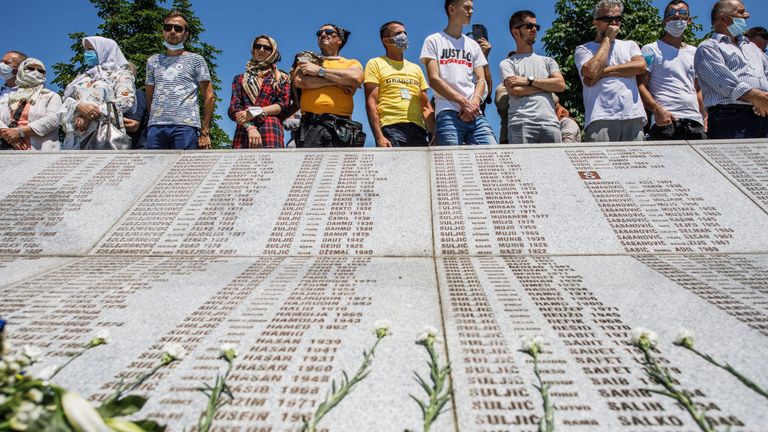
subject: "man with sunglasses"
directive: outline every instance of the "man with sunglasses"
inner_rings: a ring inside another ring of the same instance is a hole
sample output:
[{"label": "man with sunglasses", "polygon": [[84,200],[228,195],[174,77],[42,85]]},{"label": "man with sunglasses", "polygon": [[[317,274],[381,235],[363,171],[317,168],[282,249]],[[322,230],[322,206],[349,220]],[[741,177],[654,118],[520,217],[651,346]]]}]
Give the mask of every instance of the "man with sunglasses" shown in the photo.
[{"label": "man with sunglasses", "polygon": [[[208,67],[205,60],[201,55],[184,51],[184,44],[189,36],[188,22],[184,15],[172,11],[163,21],[163,43],[166,48],[166,53],[152,55],[148,60],[146,68],[146,97],[149,115],[146,143],[146,149],[181,149],[188,150],[200,148],[205,149],[210,148],[210,129],[214,111],[215,97]],[[203,97],[203,117],[201,122],[198,101],[198,91]]]},{"label": "man with sunglasses", "polygon": [[594,41],[577,47],[575,53],[575,63],[582,80],[585,111],[585,141],[592,142],[638,141],[644,140],[644,126],[646,115],[639,93],[636,76],[645,73],[646,64],[639,47],[636,42],[617,39],[620,29],[624,7],[623,2],[619,0],[600,0],[592,11],[596,37]]},{"label": "man with sunglasses", "polygon": [[566,86],[565,81],[555,60],[549,57],[541,56],[532,51],[540,27],[533,12],[528,10],[514,12],[509,21],[509,28],[516,44],[515,54],[500,62],[501,75],[508,94],[508,105],[507,134],[509,143],[558,143],[563,140],[553,98],[553,93],[565,92]]},{"label": "man with sunglasses", "polygon": [[2,97],[12,93],[17,90],[16,79],[19,66],[27,57],[26,55],[18,51],[9,51],[3,55],[2,60],[0,63],[0,78],[2,78],[4,82],[2,86],[0,86],[0,97]]},{"label": "man with sunglasses", "polygon": [[639,90],[645,107],[653,113],[653,124],[650,130],[651,140],[694,140],[707,139],[704,126],[706,113],[694,71],[694,58],[697,48],[683,43],[683,34],[692,21],[687,3],[682,0],[673,0],[668,3],[664,13],[665,34],[660,40],[644,46],[641,50],[647,65],[647,72],[638,78]]},{"label": "man with sunglasses", "polygon": [[491,127],[481,112],[480,106],[485,99],[487,90],[484,69],[487,62],[478,43],[465,35],[462,31],[463,27],[469,24],[473,13],[473,0],[445,0],[445,10],[448,17],[448,24],[443,31],[428,36],[424,42],[420,56],[421,62],[425,64],[429,83],[435,92],[437,145],[482,144],[496,144]]},{"label": "man with sunglasses", "polygon": [[713,6],[711,18],[714,33],[711,37],[700,44],[697,50],[694,63],[701,88],[705,105],[708,111],[708,136],[713,139],[754,138],[768,137],[768,64],[768,59],[760,49],[744,37],[749,14],[741,1],[735,0],[720,0]]},{"label": "man with sunglasses", "polygon": [[[318,45],[323,56],[323,66],[307,61],[299,62],[293,84],[302,91],[300,102],[302,113],[298,147],[337,147],[354,145],[347,139],[352,135],[348,132],[353,125],[351,118],[354,109],[353,95],[363,81],[363,69],[359,60],[342,58],[339,53],[346,44],[351,33],[336,25],[326,23],[316,33]],[[355,122],[354,126],[360,123]]]},{"label": "man with sunglasses", "polygon": [[429,87],[419,65],[410,62],[404,58],[404,53],[410,44],[404,24],[396,21],[384,23],[380,29],[380,37],[386,51],[385,55],[370,60],[366,65],[364,86],[366,97],[366,109],[371,129],[378,147],[427,146],[427,127],[434,135],[434,112],[426,91]]}]

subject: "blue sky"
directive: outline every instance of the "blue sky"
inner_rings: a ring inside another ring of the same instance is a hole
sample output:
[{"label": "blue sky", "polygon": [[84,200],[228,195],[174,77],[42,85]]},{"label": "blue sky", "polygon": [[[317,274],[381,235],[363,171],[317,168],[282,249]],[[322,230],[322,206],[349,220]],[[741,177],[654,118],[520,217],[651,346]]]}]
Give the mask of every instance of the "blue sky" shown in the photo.
[{"label": "blue sky", "polygon": [[[277,41],[283,57],[280,67],[288,69],[294,53],[303,50],[317,50],[315,31],[326,22],[336,23],[352,31],[350,39],[342,53],[345,57],[359,59],[364,66],[368,59],[384,54],[377,32],[380,25],[388,20],[399,20],[406,24],[411,42],[406,58],[417,63],[422,42],[426,36],[443,28],[446,23],[442,0],[389,0],[383,3],[361,0],[331,0],[327,1],[287,0],[272,2],[256,2],[252,0],[233,0],[205,1],[200,0],[192,2],[206,29],[202,38],[224,51],[218,61],[218,72],[223,81],[222,102],[216,109],[223,118],[221,125],[231,136],[235,126],[226,115],[230,94],[229,85],[233,76],[242,71],[249,56],[249,47],[254,36],[262,33],[271,34]],[[82,31],[91,34],[96,33],[99,20],[91,3],[86,0],[37,0],[33,13],[26,11],[6,15],[0,30],[0,51],[20,50],[40,59],[48,66],[71,57],[68,33]],[[525,3],[506,0],[475,0],[475,12],[472,22],[486,25],[493,48],[489,60],[495,83],[499,80],[498,64],[515,45],[507,29],[509,16],[517,9],[532,9],[545,32],[554,18],[553,8],[554,0]],[[748,25],[768,27],[768,3],[763,0],[745,0],[745,4],[751,15]],[[696,20],[709,30],[709,12],[714,1],[691,0],[692,13],[700,18]],[[369,133],[368,144],[372,144],[372,137],[368,129],[363,93],[360,89],[355,96],[354,119],[363,123]],[[498,136],[499,119],[493,106],[485,112]],[[661,9],[668,2],[655,0],[652,4]],[[543,53],[543,46],[538,42],[536,50]]]}]

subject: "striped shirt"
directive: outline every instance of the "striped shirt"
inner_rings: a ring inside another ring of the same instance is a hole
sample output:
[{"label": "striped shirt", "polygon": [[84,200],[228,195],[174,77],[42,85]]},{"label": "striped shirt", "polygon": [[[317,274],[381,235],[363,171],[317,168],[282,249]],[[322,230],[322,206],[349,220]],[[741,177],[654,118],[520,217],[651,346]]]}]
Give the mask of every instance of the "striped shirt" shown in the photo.
[{"label": "striped shirt", "polygon": [[753,89],[768,91],[768,57],[756,46],[743,37],[738,37],[736,44],[732,43],[729,36],[718,33],[714,33],[712,37],[699,45],[694,61],[695,69],[706,107],[729,104],[749,104],[738,99]]},{"label": "striped shirt", "polygon": [[201,127],[198,94],[199,83],[211,80],[209,70],[205,61],[202,56],[187,51],[178,56],[171,56],[164,54],[156,54],[149,58],[146,67],[146,85],[155,86],[150,110],[149,125],[178,125],[191,126],[199,129]]}]

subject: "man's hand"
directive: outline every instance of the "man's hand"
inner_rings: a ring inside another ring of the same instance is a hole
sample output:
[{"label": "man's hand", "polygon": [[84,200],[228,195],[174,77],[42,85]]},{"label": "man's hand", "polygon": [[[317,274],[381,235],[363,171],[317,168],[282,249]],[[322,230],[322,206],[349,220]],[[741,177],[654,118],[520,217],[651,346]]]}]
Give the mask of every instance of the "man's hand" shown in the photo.
[{"label": "man's hand", "polygon": [[594,80],[587,77],[584,77],[583,80],[583,84],[588,87],[594,86],[602,77],[603,76],[601,76],[596,79],[594,79]]},{"label": "man's hand", "polygon": [[616,37],[617,37],[621,27],[613,25],[609,25],[606,30],[604,36],[606,38],[610,40],[611,42],[615,41]]},{"label": "man's hand", "polygon": [[99,118],[101,116],[101,112],[99,108],[96,104],[82,102],[77,105],[76,110],[86,118],[91,120]]},{"label": "man's hand", "polygon": [[353,94],[356,92],[356,88],[348,86],[340,86],[340,87],[345,94]]},{"label": "man's hand", "polygon": [[301,62],[303,63],[299,63],[299,69],[304,75],[309,76],[317,76],[319,71],[321,67],[313,63],[307,62]]},{"label": "man's hand", "polygon": [[673,121],[678,119],[664,108],[660,106],[653,112],[655,118],[655,122],[657,126],[666,126],[672,124]]},{"label": "man's hand", "polygon": [[768,93],[764,92],[759,92],[757,97],[752,98],[753,110],[755,114],[761,117],[764,117],[768,116]]},{"label": "man's hand", "polygon": [[391,142],[384,136],[382,134],[382,136],[375,139],[377,148],[378,147],[393,147]]},{"label": "man's hand", "polygon": [[74,123],[75,129],[78,132],[84,132],[87,130],[91,120],[88,118],[81,116],[77,116]]},{"label": "man's hand", "polygon": [[140,126],[140,122],[136,120],[130,119],[126,117],[123,120],[124,126],[126,130],[126,132],[131,133],[137,132]]},{"label": "man's hand", "polygon": [[466,122],[470,122],[475,120],[481,114],[480,105],[474,101],[475,97],[474,95],[464,101],[461,106],[461,110],[459,116],[460,119]]},{"label": "man's hand", "polygon": [[248,136],[248,144],[249,148],[261,148],[263,144],[262,139],[257,127],[250,127],[247,132]]},{"label": "man's hand", "polygon": [[210,149],[211,145],[211,141],[210,136],[208,131],[202,131],[198,139],[198,147],[201,149]]},{"label": "man's hand", "polygon": [[492,46],[487,39],[483,38],[481,38],[477,40],[477,42],[480,46],[482,52],[484,56],[487,59],[490,52],[492,48]]},{"label": "man's hand", "polygon": [[528,80],[526,77],[518,76],[510,76],[506,78],[505,78],[503,84],[504,82],[505,87],[510,88],[518,86],[527,86],[528,84]]}]

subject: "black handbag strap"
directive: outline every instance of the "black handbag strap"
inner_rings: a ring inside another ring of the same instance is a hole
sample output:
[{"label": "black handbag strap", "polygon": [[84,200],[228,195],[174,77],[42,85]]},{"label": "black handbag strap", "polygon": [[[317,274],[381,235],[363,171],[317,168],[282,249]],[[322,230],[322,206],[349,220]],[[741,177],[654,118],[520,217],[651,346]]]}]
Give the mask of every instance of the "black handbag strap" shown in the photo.
[{"label": "black handbag strap", "polygon": [[17,127],[28,101],[25,99],[23,99],[15,111],[12,115],[12,118],[11,123],[7,126],[12,127]]}]

